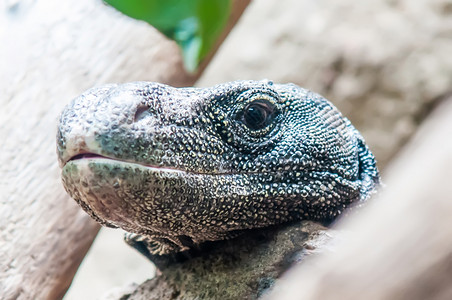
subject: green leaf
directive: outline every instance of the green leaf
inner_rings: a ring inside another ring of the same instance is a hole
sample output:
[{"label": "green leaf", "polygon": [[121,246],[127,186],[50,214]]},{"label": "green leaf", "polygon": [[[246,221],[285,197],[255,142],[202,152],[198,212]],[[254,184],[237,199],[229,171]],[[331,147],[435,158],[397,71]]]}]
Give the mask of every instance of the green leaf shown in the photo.
[{"label": "green leaf", "polygon": [[181,47],[185,66],[188,71],[194,72],[201,61],[211,50],[225,26],[229,16],[231,8],[231,0],[105,0],[105,2],[114,7],[123,13],[133,18],[145,21],[157,29],[169,38],[175,40],[177,44]]}]

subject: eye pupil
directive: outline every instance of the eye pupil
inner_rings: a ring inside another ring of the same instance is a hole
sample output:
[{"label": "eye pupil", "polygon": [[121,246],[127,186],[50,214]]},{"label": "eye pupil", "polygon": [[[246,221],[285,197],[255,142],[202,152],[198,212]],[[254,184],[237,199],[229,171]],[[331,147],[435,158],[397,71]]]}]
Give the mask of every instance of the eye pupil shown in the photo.
[{"label": "eye pupil", "polygon": [[257,130],[262,129],[266,127],[273,121],[275,113],[275,108],[273,104],[265,100],[256,100],[247,105],[244,110],[243,117],[243,121],[245,125],[249,128],[253,130]]}]

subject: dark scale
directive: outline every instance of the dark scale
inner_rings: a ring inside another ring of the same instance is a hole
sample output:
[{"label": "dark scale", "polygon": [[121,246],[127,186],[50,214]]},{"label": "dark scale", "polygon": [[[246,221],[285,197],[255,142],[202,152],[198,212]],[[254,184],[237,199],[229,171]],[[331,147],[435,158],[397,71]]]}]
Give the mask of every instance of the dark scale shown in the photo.
[{"label": "dark scale", "polygon": [[379,183],[379,177],[374,158],[360,134],[332,104],[322,97],[292,84],[275,84],[270,81],[238,81],[207,88],[175,88],[157,83],[139,82],[120,85],[109,85],[89,90],[69,104],[62,113],[58,130],[58,152],[65,189],[95,220],[106,226],[119,227],[132,233],[127,239],[154,255],[159,255],[183,251],[205,242],[230,238],[247,229],[260,228],[300,219],[330,222],[352,205],[358,205],[369,198]]}]

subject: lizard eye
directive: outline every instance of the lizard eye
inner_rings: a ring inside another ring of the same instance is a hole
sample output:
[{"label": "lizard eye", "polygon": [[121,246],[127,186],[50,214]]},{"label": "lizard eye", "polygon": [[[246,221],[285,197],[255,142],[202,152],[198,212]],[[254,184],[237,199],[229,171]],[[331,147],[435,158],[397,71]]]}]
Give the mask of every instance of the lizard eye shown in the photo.
[{"label": "lizard eye", "polygon": [[271,124],[277,114],[276,106],[267,100],[260,99],[252,102],[247,105],[244,109],[243,114],[242,121],[249,129],[254,130],[259,130],[264,128]]}]

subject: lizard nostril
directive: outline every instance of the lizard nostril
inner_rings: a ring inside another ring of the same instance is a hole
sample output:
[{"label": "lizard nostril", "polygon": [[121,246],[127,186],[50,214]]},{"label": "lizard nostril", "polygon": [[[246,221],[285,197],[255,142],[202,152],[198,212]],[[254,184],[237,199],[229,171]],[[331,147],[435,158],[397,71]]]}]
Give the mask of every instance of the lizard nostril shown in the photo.
[{"label": "lizard nostril", "polygon": [[134,122],[137,122],[149,115],[149,110],[148,112],[149,107],[143,104],[140,104],[137,108],[134,118]]}]

